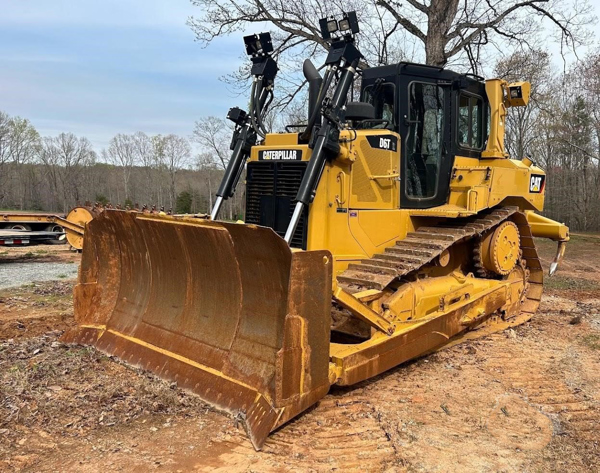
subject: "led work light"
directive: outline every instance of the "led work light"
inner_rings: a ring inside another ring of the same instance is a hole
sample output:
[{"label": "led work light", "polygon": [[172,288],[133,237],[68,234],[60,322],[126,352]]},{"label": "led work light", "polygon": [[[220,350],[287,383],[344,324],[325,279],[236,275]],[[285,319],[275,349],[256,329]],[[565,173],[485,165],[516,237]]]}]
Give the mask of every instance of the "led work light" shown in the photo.
[{"label": "led work light", "polygon": [[343,18],[339,20],[339,21],[332,17],[320,19],[319,22],[322,38],[327,41],[339,39],[342,37],[352,36],[359,32],[358,22],[356,12],[352,11],[343,14]]},{"label": "led work light", "polygon": [[273,47],[270,33],[266,32],[267,33],[263,33],[246,36],[243,38],[245,43],[246,53],[250,56],[254,56],[265,55],[273,51]]}]

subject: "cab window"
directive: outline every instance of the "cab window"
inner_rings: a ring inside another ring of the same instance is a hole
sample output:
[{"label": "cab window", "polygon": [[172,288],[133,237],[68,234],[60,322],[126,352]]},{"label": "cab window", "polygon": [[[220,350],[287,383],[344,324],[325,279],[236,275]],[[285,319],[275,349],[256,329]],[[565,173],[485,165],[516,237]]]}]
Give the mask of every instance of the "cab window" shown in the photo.
[{"label": "cab window", "polygon": [[409,198],[428,199],[436,197],[443,147],[444,129],[445,89],[435,84],[412,82],[409,87],[409,116],[407,121],[409,128],[406,147],[406,182],[405,193]]},{"label": "cab window", "polygon": [[374,84],[368,85],[363,91],[361,101],[372,104],[375,110],[375,118],[379,120],[386,120],[382,123],[374,123],[373,128],[384,128],[393,129],[396,123],[395,116],[395,86],[391,83],[385,83],[377,82]]},{"label": "cab window", "polygon": [[483,140],[483,103],[482,98],[462,93],[459,97],[458,126],[458,143],[460,147],[472,149],[481,149]]}]

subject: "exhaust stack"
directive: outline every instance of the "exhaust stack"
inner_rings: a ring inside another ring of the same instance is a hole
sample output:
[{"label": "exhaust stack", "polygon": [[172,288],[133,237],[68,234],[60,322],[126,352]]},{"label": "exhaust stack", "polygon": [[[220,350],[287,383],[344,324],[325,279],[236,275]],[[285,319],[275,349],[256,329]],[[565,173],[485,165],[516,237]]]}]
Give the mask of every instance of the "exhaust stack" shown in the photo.
[{"label": "exhaust stack", "polygon": [[[323,79],[314,65],[309,59],[306,59],[303,64],[303,73],[308,83],[309,90],[308,109],[308,119],[310,120],[316,110],[319,93],[323,82]],[[321,124],[321,116],[319,113],[316,119],[316,124]]]}]

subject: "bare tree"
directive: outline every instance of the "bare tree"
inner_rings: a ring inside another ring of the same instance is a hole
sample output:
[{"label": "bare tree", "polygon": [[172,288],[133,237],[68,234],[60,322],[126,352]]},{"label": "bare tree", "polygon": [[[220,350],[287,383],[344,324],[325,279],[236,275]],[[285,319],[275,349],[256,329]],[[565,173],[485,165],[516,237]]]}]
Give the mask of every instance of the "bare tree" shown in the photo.
[{"label": "bare tree", "polygon": [[596,148],[594,154],[597,161],[600,160],[600,48],[596,48],[596,50],[592,51],[587,57],[582,60],[579,68],[581,75],[578,85],[580,90],[585,97],[589,105],[591,119],[593,124],[596,142]]},{"label": "bare tree", "polygon": [[0,207],[3,202],[6,194],[4,182],[6,179],[6,164],[9,160],[10,156],[10,119],[9,115],[1,111],[0,112]]},{"label": "bare tree", "polygon": [[[155,173],[157,180],[155,187],[156,197],[155,205],[164,205],[165,193],[164,181],[167,181],[167,167],[165,151],[165,136],[159,134],[151,137],[152,154],[152,158],[155,168]],[[166,195],[170,194],[167,188]]]},{"label": "bare tree", "polygon": [[216,192],[215,185],[215,180],[213,177],[214,172],[216,169],[215,162],[213,154],[209,152],[205,152],[197,156],[196,164],[198,171],[202,174],[205,179],[207,184],[208,196],[208,210],[212,209],[213,205],[213,193]]},{"label": "bare tree", "polygon": [[135,157],[136,161],[144,167],[151,168],[155,164],[154,159],[151,138],[143,132],[139,131],[132,135],[132,139]]},{"label": "bare tree", "polygon": [[530,82],[531,86],[530,100],[527,107],[514,107],[509,109],[506,121],[506,143],[507,151],[512,158],[521,159],[531,151],[538,134],[538,127],[536,123],[541,109],[546,106],[553,87],[555,76],[551,67],[549,54],[541,50],[519,51],[498,61],[494,69],[495,76],[513,82],[524,80]]},{"label": "bare tree", "polygon": [[155,198],[156,190],[155,192],[156,182],[155,177],[157,165],[155,158],[153,147],[152,140],[149,136],[142,132],[136,132],[132,137],[136,162],[143,167],[145,180],[143,188],[144,194],[148,196],[151,201],[155,201],[156,197]]},{"label": "bare tree", "polygon": [[169,175],[169,190],[170,208],[173,209],[176,201],[176,174],[189,160],[191,152],[191,148],[189,143],[185,138],[172,134],[161,137],[159,148],[163,163]]},{"label": "bare tree", "polygon": [[210,160],[222,169],[226,169],[231,153],[230,146],[232,135],[232,128],[227,121],[213,116],[208,116],[196,121],[192,137],[192,139],[200,145],[206,152],[202,154],[202,160],[206,163]]},{"label": "bare tree", "polygon": [[63,212],[67,212],[69,208],[81,201],[81,192],[79,179],[84,167],[93,163],[96,157],[88,138],[77,138],[73,133],[61,133],[56,138],[48,137],[43,139],[39,158],[46,168],[48,177],[51,181],[55,197],[61,204]]},{"label": "bare tree", "polygon": [[412,37],[421,47],[425,63],[443,67],[453,58],[462,55],[476,72],[481,62],[481,49],[489,45],[508,42],[519,47],[528,46],[533,43],[543,21],[557,33],[561,47],[573,49],[585,38],[584,26],[593,20],[588,0],[409,0],[402,2],[395,0],[340,1],[310,0],[303,2],[283,2],[276,0],[190,0],[202,10],[198,17],[192,17],[188,22],[200,42],[207,44],[216,38],[247,29],[250,24],[268,24],[275,29],[274,34],[277,45],[275,53],[285,60],[291,60],[298,56],[313,56],[326,45],[320,35],[318,22],[319,18],[346,10],[357,10],[364,34],[360,38],[362,50],[370,64],[384,64],[398,59],[399,54],[390,54],[394,47],[402,49],[397,37]]},{"label": "bare tree", "polygon": [[37,131],[27,119],[15,117],[9,121],[9,138],[10,144],[9,157],[14,171],[19,203],[19,208],[23,210],[25,205],[25,195],[27,191],[25,186],[26,174],[23,166],[32,161],[39,152],[40,141],[40,137]]},{"label": "bare tree", "polygon": [[136,165],[138,158],[136,143],[137,145],[134,135],[117,134],[116,136],[112,138],[109,144],[107,155],[110,160],[114,165],[119,166],[122,173],[124,187],[125,201],[130,200],[130,191],[129,186],[132,168]]},{"label": "bare tree", "polygon": [[590,21],[591,6],[585,1],[525,0],[409,0],[401,5],[397,0],[376,0],[378,4],[390,12],[401,27],[416,37],[424,44],[426,64],[445,66],[451,58],[460,54],[465,54],[472,68],[477,72],[481,48],[499,41],[511,43],[515,46],[530,46],[544,20],[558,33],[561,46],[573,50],[585,37],[582,27]]}]

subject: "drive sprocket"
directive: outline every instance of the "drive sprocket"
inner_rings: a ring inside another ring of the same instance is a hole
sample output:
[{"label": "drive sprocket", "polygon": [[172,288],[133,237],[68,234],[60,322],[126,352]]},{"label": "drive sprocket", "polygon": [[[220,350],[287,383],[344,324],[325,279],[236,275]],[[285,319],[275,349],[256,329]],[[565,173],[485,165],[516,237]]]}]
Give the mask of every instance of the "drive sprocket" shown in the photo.
[{"label": "drive sprocket", "polygon": [[474,251],[474,257],[478,275],[482,277],[506,276],[515,268],[521,257],[519,229],[515,223],[511,221],[505,221],[490,231],[481,238]]}]

